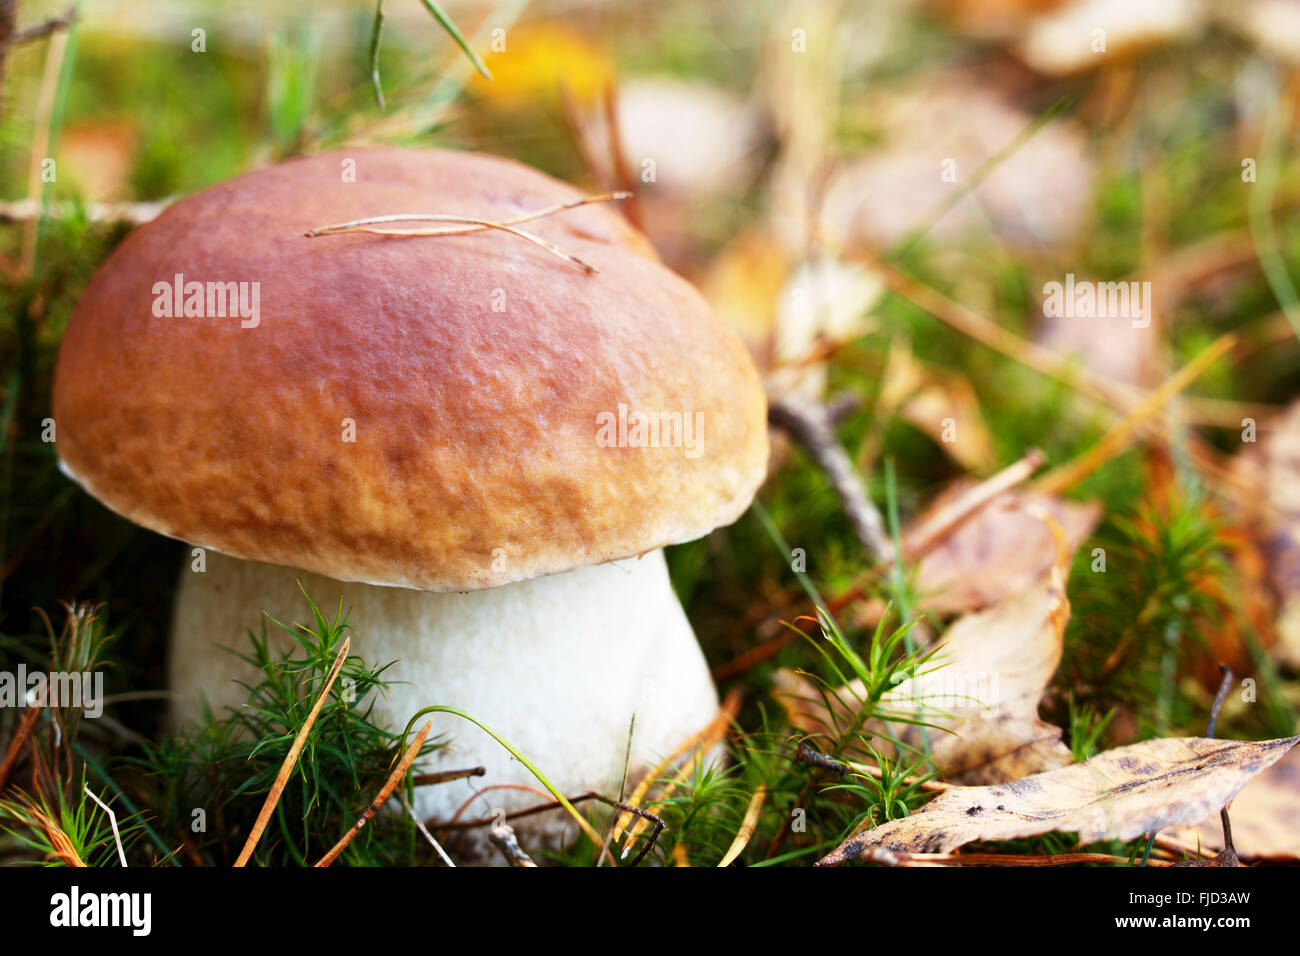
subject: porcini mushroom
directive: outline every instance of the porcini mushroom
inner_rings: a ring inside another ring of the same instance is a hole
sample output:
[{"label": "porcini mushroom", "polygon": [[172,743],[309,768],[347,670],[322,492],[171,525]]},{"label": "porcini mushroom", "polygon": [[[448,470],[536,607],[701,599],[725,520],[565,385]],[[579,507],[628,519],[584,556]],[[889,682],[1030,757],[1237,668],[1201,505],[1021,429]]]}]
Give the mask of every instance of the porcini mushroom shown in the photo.
[{"label": "porcini mushroom", "polygon": [[[99,501],[139,525],[205,549],[204,571],[187,557],[175,606],[170,676],[183,716],[195,714],[201,694],[214,706],[243,704],[248,666],[221,647],[240,647],[264,610],[280,620],[304,619],[299,582],[319,605],[351,607],[355,651],[375,665],[393,660],[391,697],[376,710],[398,729],[422,706],[459,706],[499,731],[567,793],[618,789],[629,748],[634,773],[710,722],[718,702],[702,653],[670,584],[662,547],[699,537],[743,514],[763,476],[768,452],[764,396],[747,352],[689,284],[662,266],[646,242],[607,205],[585,205],[526,225],[553,250],[498,229],[431,236],[305,235],[328,224],[412,213],[501,223],[581,198],[572,188],[510,160],[446,151],[375,149],[322,154],[255,171],[185,198],[127,238],[91,281],[67,329],[56,372],[53,403],[61,468]],[[536,784],[530,773],[476,727],[447,718],[434,729],[450,741],[427,769],[486,766],[485,784]],[[470,791],[445,785],[416,791],[423,815],[448,817]],[[477,812],[537,804],[535,794],[501,788]]]}]

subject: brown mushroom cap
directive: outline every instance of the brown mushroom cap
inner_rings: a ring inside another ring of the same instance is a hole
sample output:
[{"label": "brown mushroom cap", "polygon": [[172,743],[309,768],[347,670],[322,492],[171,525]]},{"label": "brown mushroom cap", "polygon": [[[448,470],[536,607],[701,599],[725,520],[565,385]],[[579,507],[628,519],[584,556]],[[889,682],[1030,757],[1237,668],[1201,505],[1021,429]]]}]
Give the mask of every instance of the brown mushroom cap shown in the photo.
[{"label": "brown mushroom cap", "polygon": [[[509,160],[454,152],[378,148],[322,154],[250,173],[182,200],[127,238],[94,277],[70,321],[56,369],[53,404],[61,466],[96,498],[139,525],[234,556],[314,571],[334,578],[431,590],[474,590],[629,556],[700,536],[742,514],[763,477],[767,455],[764,394],[746,350],[689,284],[662,266],[640,236],[607,206],[586,206],[521,226],[598,268],[594,276],[515,236],[496,230],[458,236],[398,238],[354,234],[307,238],[305,231],[341,221],[400,213],[430,213],[502,220],[579,197],[572,188]],[[259,282],[259,324],[245,329],[239,317],[157,317],[155,283],[172,284],[177,273],[187,282]],[[699,413],[698,455],[683,447],[608,446],[597,441],[599,415],[618,416],[622,404],[628,414]],[[355,160],[355,182],[344,182],[346,160]]]}]

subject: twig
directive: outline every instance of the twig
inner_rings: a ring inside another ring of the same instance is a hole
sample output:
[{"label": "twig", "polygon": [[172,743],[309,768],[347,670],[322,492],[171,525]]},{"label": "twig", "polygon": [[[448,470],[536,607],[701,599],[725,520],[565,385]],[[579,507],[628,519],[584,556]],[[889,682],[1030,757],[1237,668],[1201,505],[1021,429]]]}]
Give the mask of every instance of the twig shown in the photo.
[{"label": "twig", "polygon": [[1035,491],[1046,494],[1055,494],[1077,483],[1126,448],[1136,432],[1155,417],[1164,405],[1187,386],[1223,355],[1235,346],[1237,339],[1233,333],[1227,333],[1219,338],[1180,370],[1144,397],[1125,419],[1105,434],[1092,448],[1075,460],[1047,474],[1032,486]]},{"label": "twig", "polygon": [[830,415],[824,406],[792,395],[776,400],[770,405],[768,416],[770,422],[788,433],[806,449],[813,460],[825,473],[842,504],[856,535],[879,564],[893,559],[893,550],[885,533],[883,519],[867,495],[863,481],[854,468],[851,458],[836,437]]},{"label": "twig", "polygon": [[737,834],[727,852],[718,864],[719,869],[730,866],[739,856],[748,844],[756,828],[759,817],[767,795],[767,787],[765,783],[761,783],[751,797]]},{"label": "twig", "polygon": [[638,865],[655,845],[659,836],[667,827],[666,822],[660,816],[640,807],[634,806],[622,801],[614,801],[594,793],[595,798],[611,805],[626,812],[632,813],[652,824],[654,829],[649,838],[644,843],[639,853],[633,859],[630,866],[634,867]]},{"label": "twig", "polygon": [[375,798],[356,822],[321,860],[317,862],[316,867],[328,867],[342,852],[376,813],[382,808],[405,775],[411,764],[417,757],[432,726],[431,718],[417,735],[400,760]]},{"label": "twig", "polygon": [[513,828],[503,822],[493,826],[489,832],[489,838],[501,851],[511,866],[516,867],[534,868],[538,866],[519,845]]},{"label": "twig", "polygon": [[[1213,739],[1220,711],[1234,680],[1232,669],[1220,663],[1221,682],[1212,706],[1207,728],[1207,737]],[[1228,806],[1224,806],[1220,811],[1222,828],[1224,836],[1224,848],[1220,855],[1214,858],[1230,865],[1240,865],[1235,849],[1232,837]]]},{"label": "twig", "polygon": [[350,647],[350,637],[345,637],[329,673],[313,707],[293,742],[241,852],[235,863],[234,867],[245,867],[261,837],[297,763],[301,750],[322,706],[342,668]]},{"label": "twig", "polygon": [[399,791],[399,798],[404,808],[422,834],[433,847],[447,866],[455,868],[455,864],[433,836],[411,806],[404,793]]},{"label": "twig", "polygon": [[485,767],[479,766],[465,769],[441,771],[413,775],[413,784],[417,787],[422,786],[435,785],[460,779],[485,776],[487,772]]},{"label": "twig", "polygon": [[[802,742],[796,747],[794,757],[796,761],[827,770],[841,776],[851,774],[866,775],[878,780],[883,780],[883,771],[878,767],[856,762],[840,760],[823,753]],[[901,782],[906,785],[916,785],[921,791],[934,792],[942,792],[950,789],[955,785],[937,780],[928,780],[907,775]]]},{"label": "twig", "polygon": [[87,784],[83,783],[83,789],[87,796],[106,812],[108,816],[113,834],[120,863],[123,868],[128,867],[115,814],[102,800],[92,792]]}]

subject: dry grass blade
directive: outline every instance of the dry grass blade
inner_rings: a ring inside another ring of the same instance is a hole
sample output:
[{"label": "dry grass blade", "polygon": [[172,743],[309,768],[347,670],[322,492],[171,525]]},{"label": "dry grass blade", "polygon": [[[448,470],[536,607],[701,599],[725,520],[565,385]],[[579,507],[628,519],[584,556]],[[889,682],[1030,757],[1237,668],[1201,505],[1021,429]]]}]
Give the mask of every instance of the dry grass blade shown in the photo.
[{"label": "dry grass blade", "polygon": [[405,752],[376,797],[357,821],[348,831],[314,866],[319,867],[328,867],[333,862],[361,831],[370,819],[382,808],[398,785],[419,753],[431,729],[432,720],[428,720]]},{"label": "dry grass blade", "polygon": [[749,802],[737,834],[725,855],[718,864],[719,869],[730,866],[739,856],[748,844],[757,826],[758,820],[767,795],[767,787],[764,782],[756,789]]},{"label": "dry grass blade", "polygon": [[[501,221],[441,214],[401,214],[373,217],[329,225],[309,230],[304,235],[311,237],[357,233],[403,238],[465,235],[484,230],[500,230],[528,241],[573,264],[589,274],[597,274],[596,268],[541,237],[514,227],[524,223],[533,221],[586,205],[628,198],[632,194],[620,191],[581,198]],[[407,230],[378,228],[388,224],[401,222],[441,222],[457,224],[449,228]]]},{"label": "dry grass blade", "polygon": [[115,842],[117,852],[121,866],[127,868],[127,863],[115,813],[97,796],[91,791],[88,785],[83,783],[83,788],[86,794],[108,815]]},{"label": "dry grass blade", "polygon": [[346,660],[350,647],[350,638],[345,638],[313,707],[293,743],[267,796],[246,842],[234,866],[241,867],[246,865],[262,835],[295,767],[302,749],[320,711]]},{"label": "dry grass blade", "polygon": [[1237,339],[1233,333],[1227,333],[1219,338],[1185,366],[1150,393],[1117,425],[1105,434],[1099,442],[1076,460],[1050,472],[1033,485],[1034,490],[1046,494],[1057,494],[1072,486],[1125,449],[1135,434],[1161,411],[1165,404],[1187,387],[1216,361],[1235,346]]},{"label": "dry grass blade", "polygon": [[2,791],[9,775],[25,742],[29,737],[43,708],[39,706],[32,706],[25,712],[0,764],[0,791]]},{"label": "dry grass blade", "polygon": [[410,804],[405,795],[399,792],[399,798],[406,812],[412,819],[417,828],[426,840],[435,850],[446,865],[453,868],[455,864],[442,847],[440,843],[433,836]]}]

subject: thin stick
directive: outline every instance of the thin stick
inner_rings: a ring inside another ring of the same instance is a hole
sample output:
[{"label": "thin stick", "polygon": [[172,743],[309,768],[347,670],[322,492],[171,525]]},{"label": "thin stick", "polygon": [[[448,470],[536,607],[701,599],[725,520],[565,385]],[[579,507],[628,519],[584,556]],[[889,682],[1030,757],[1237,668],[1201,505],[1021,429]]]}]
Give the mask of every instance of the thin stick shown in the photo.
[{"label": "thin stick", "polygon": [[485,776],[487,772],[485,767],[480,766],[464,769],[442,771],[418,774],[413,777],[413,782],[416,787],[422,786],[435,785],[460,779]]},{"label": "thin stick", "polygon": [[[858,762],[839,760],[816,750],[801,742],[796,749],[794,757],[796,761],[831,771],[839,775],[845,775],[852,773],[868,776],[878,780],[883,780],[883,772],[880,768]],[[942,792],[950,789],[955,785],[937,780],[929,780],[907,775],[900,783],[907,785],[914,785],[925,792]]]},{"label": "thin stick", "polygon": [[412,763],[417,757],[432,726],[431,718],[417,735],[400,760],[375,798],[356,822],[331,849],[314,865],[319,868],[330,866],[376,813],[382,808],[401,781]]},{"label": "thin stick", "polygon": [[512,867],[529,868],[534,868],[538,866],[518,844],[515,832],[508,824],[502,823],[493,826],[489,832],[489,838],[501,851],[503,855]]},{"label": "thin stick", "polygon": [[1137,431],[1149,422],[1178,393],[1185,389],[1211,365],[1235,346],[1237,339],[1234,333],[1227,333],[1219,338],[1194,359],[1145,397],[1126,418],[1104,435],[1100,441],[1076,460],[1050,472],[1032,486],[1035,491],[1046,494],[1056,494],[1070,487],[1090,474],[1126,448]]},{"label": "thin stick", "polygon": [[827,409],[819,404],[792,395],[772,402],[769,408],[769,421],[789,434],[804,447],[817,465],[823,470],[840,500],[856,535],[879,564],[892,560],[893,550],[885,533],[883,519],[868,496],[863,482],[846,450],[839,442]]},{"label": "thin stick", "polygon": [[128,864],[126,860],[115,813],[98,797],[91,791],[87,784],[83,783],[83,790],[109,817],[111,828],[113,832],[120,863],[123,868],[127,868]]},{"label": "thin stick", "polygon": [[748,844],[756,828],[759,817],[767,795],[767,787],[765,783],[761,783],[751,797],[737,834],[727,852],[718,864],[719,869],[730,866],[740,855]]},{"label": "thin stick", "polygon": [[350,647],[350,637],[345,637],[318,698],[293,743],[267,796],[246,842],[233,866],[242,868],[246,865],[262,835],[295,767],[304,744],[321,708],[344,664]]},{"label": "thin stick", "polygon": [[435,850],[448,867],[455,868],[456,865],[433,836],[411,806],[404,793],[399,791],[399,798],[404,808],[422,834]]}]

